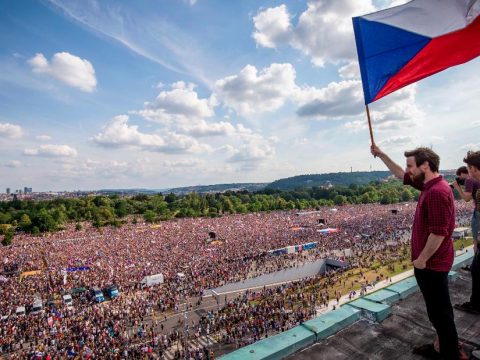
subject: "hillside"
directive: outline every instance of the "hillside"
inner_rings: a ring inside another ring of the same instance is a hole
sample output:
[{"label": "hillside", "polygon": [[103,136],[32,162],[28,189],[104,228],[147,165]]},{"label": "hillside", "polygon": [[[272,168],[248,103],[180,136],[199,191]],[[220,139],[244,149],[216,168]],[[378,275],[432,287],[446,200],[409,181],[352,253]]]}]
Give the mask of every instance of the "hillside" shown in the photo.
[{"label": "hillside", "polygon": [[392,174],[388,171],[373,171],[369,172],[345,172],[322,174],[317,174],[301,175],[277,180],[269,184],[268,188],[283,190],[289,190],[301,187],[307,187],[337,185],[347,186],[351,184],[361,185],[374,181],[384,180]]},{"label": "hillside", "polygon": [[167,193],[173,193],[177,195],[187,194],[192,192],[203,193],[213,193],[231,191],[241,191],[246,190],[252,192],[264,189],[268,184],[266,183],[233,183],[229,184],[202,185],[183,187],[168,189]]}]

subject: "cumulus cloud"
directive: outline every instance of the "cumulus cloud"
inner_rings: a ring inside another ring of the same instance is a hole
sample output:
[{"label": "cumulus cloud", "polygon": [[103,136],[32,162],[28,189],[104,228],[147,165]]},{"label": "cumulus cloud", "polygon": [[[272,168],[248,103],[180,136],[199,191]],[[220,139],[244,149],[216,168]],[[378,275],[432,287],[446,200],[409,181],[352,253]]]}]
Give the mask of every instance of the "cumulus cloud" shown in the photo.
[{"label": "cumulus cloud", "polygon": [[415,136],[393,136],[384,140],[379,143],[379,147],[386,148],[400,147],[401,148],[407,146],[411,146],[415,145],[418,141],[418,138]]},{"label": "cumulus cloud", "polygon": [[78,179],[79,178],[89,177],[113,179],[116,180],[120,178],[142,177],[148,170],[145,160],[131,162],[114,160],[102,161],[88,159],[84,160],[71,162],[66,162],[62,164],[60,175],[58,176]]},{"label": "cumulus cloud", "polygon": [[461,147],[461,150],[470,151],[479,151],[480,149],[480,143],[470,143]]},{"label": "cumulus cloud", "polygon": [[157,97],[153,102],[145,102],[143,110],[132,112],[141,116],[150,121],[166,124],[170,124],[174,122],[186,122],[192,118],[208,118],[214,116],[214,108],[216,104],[214,97],[201,99],[195,90],[195,84],[179,81],[171,85],[171,90],[167,91],[161,91]]},{"label": "cumulus cloud", "polygon": [[19,138],[21,137],[23,133],[22,128],[18,125],[16,125],[8,123],[0,123],[0,137],[2,137],[14,139]]},{"label": "cumulus cloud", "polygon": [[149,134],[143,133],[138,130],[138,126],[128,124],[129,117],[125,115],[120,115],[115,117],[108,123],[104,126],[102,132],[93,137],[93,141],[97,144],[104,147],[124,148],[131,147],[135,147],[143,150],[155,152],[174,153],[198,153],[212,151],[209,145],[200,143],[195,139],[185,135],[172,132],[167,132],[163,134]]},{"label": "cumulus cloud", "polygon": [[205,163],[203,161],[195,159],[185,159],[187,160],[182,160],[170,161],[168,160],[163,162],[163,166],[169,168],[192,168]]},{"label": "cumulus cloud", "polygon": [[297,25],[291,23],[292,18],[285,5],[260,11],[253,19],[255,30],[252,36],[258,45],[263,47],[276,48],[282,45],[289,45],[311,58],[312,63],[318,66],[322,66],[327,62],[336,63],[340,61],[350,61],[355,59],[355,46],[351,18],[355,16],[375,11],[375,7],[371,0],[366,1],[346,0],[338,0],[334,1],[312,1],[308,3],[308,7],[299,17]]},{"label": "cumulus cloud", "polygon": [[331,82],[327,87],[319,89],[315,88],[306,88],[299,92],[298,98],[299,102],[303,104],[298,108],[297,113],[300,117],[333,118],[339,118],[347,116],[357,115],[363,111],[363,95],[360,81],[356,80],[346,80],[339,82]]},{"label": "cumulus cloud", "polygon": [[7,162],[3,165],[6,167],[13,168],[17,168],[21,166],[21,162],[17,160],[11,160]]},{"label": "cumulus cloud", "polygon": [[40,141],[48,141],[52,139],[51,136],[47,135],[37,135],[35,138]]},{"label": "cumulus cloud", "polygon": [[229,122],[222,121],[213,123],[209,123],[204,120],[199,120],[198,122],[194,122],[190,124],[186,124],[178,127],[178,129],[187,134],[193,136],[197,137],[220,136],[229,136],[248,137],[254,134],[252,130],[248,128],[241,124],[234,125]]},{"label": "cumulus cloud", "polygon": [[231,163],[243,163],[243,170],[252,170],[256,168],[258,164],[266,160],[269,160],[273,158],[275,154],[275,144],[279,141],[274,137],[267,139],[257,139],[245,143],[238,148],[229,147],[229,148],[224,149],[232,155],[226,160]]},{"label": "cumulus cloud", "polygon": [[29,148],[24,150],[24,155],[32,156],[49,157],[73,157],[77,156],[77,150],[67,145],[57,145],[49,144],[47,145],[42,145],[37,148]]},{"label": "cumulus cloud", "polygon": [[474,121],[471,123],[471,127],[474,128],[480,127],[480,121],[476,120],[478,121]]},{"label": "cumulus cloud", "polygon": [[289,97],[298,88],[295,84],[296,73],[292,65],[288,63],[282,64],[277,64],[273,63],[270,67],[262,69],[259,73],[255,66],[248,65],[243,68],[238,75],[228,76],[217,81],[215,85],[215,93],[218,99],[228,107],[235,110],[239,114],[246,116],[251,114],[272,111],[276,110],[282,106]]},{"label": "cumulus cloud", "polygon": [[252,35],[256,42],[258,44],[264,47],[274,48],[279,44],[288,43],[292,35],[292,27],[290,21],[290,14],[289,14],[286,6],[282,4],[278,7],[266,9],[265,11],[260,12],[255,16],[253,18],[254,25],[256,30]]},{"label": "cumulus cloud", "polygon": [[[391,131],[409,128],[413,128],[423,123],[424,114],[418,106],[415,98],[417,85],[413,84],[389,95],[370,105],[370,109],[372,124],[374,131]],[[344,127],[355,132],[367,128],[367,121],[365,115],[364,119],[347,122]]]},{"label": "cumulus cloud", "polygon": [[32,58],[28,60],[29,65],[31,66],[34,73],[47,75],[60,81],[68,85],[69,86],[77,88],[85,92],[91,92],[95,90],[97,82],[93,65],[87,60],[71,54],[67,52],[61,52],[53,55],[51,61],[49,62],[42,53],[38,53]]},{"label": "cumulus cloud", "polygon": [[338,73],[339,71],[339,76],[343,79],[360,79],[360,70],[359,66],[358,61],[352,61],[339,68]]}]

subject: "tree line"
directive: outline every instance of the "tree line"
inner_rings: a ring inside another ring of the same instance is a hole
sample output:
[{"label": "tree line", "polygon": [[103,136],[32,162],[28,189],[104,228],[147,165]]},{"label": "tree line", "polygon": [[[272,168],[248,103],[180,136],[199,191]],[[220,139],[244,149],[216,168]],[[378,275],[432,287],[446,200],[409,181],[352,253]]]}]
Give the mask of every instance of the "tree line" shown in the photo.
[{"label": "tree line", "polygon": [[75,223],[76,230],[81,230],[83,222],[91,222],[94,227],[111,226],[121,227],[125,223],[143,221],[150,223],[185,217],[217,217],[226,214],[244,213],[279,210],[305,209],[318,208],[322,206],[339,206],[347,204],[362,204],[373,203],[390,204],[418,199],[419,192],[409,187],[403,186],[400,181],[391,180],[386,182],[373,182],[366,185],[333,186],[328,188],[320,187],[302,188],[286,191],[269,188],[254,192],[243,191],[208,194],[191,193],[186,195],[164,194],[147,195],[141,194],[130,197],[121,197],[115,194],[106,196],[92,196],[80,198],[60,198],[46,201],[16,200],[0,203],[0,233],[3,237],[2,244],[9,245],[15,233],[21,231],[35,235],[47,232],[54,232],[65,228],[66,223]]}]

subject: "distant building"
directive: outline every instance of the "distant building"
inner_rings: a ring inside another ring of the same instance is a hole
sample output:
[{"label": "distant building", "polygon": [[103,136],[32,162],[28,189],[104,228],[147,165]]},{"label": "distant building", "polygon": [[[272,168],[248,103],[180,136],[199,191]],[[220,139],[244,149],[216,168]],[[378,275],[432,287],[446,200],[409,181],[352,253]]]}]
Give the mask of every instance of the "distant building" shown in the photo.
[{"label": "distant building", "polygon": [[7,187],[6,190],[6,194],[9,195],[10,195],[10,190],[11,192],[10,188]]},{"label": "distant building", "polygon": [[24,187],[24,194],[32,193],[32,188],[30,187],[31,188],[27,187]]}]

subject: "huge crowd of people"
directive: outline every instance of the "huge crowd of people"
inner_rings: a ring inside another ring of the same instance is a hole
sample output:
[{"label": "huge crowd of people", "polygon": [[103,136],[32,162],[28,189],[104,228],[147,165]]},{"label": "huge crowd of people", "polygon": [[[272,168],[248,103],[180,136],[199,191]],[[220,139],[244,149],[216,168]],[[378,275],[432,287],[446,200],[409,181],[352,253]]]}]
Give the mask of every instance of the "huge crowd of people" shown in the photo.
[{"label": "huge crowd of people", "polygon": [[[181,311],[181,304],[187,302],[191,308],[200,306],[206,291],[225,284],[239,281],[328,257],[343,257],[351,268],[365,268],[375,262],[387,264],[406,256],[404,243],[408,240],[415,204],[404,203],[387,206],[375,204],[326,207],[310,212],[289,211],[228,215],[218,218],[191,218],[167,221],[156,224],[129,224],[119,228],[109,227],[98,230],[86,224],[78,232],[73,225],[59,232],[38,237],[18,234],[12,246],[1,248],[0,281],[0,354],[11,359],[36,358],[40,359],[67,358],[139,358],[160,357],[169,349],[176,348],[175,357],[184,358],[185,352],[191,359],[210,359],[213,355],[204,347],[185,349],[178,345],[185,331],[162,325],[168,315]],[[248,291],[229,301],[219,303],[218,309],[210,310],[197,323],[188,324],[187,333],[192,342],[201,336],[216,334],[221,342],[242,345],[290,328],[316,315],[316,309],[327,304],[329,299],[340,295],[331,293],[332,286],[343,281],[338,270],[325,274],[257,292]],[[62,294],[74,293],[79,289],[104,288],[113,284],[119,288],[120,297],[98,305],[87,298],[74,299],[74,308],[68,308],[59,301]],[[311,242],[318,243],[314,249],[293,254],[273,255],[267,251]],[[164,274],[164,284],[145,289],[141,283],[147,275]],[[471,209],[463,203],[456,202],[459,226],[468,223]],[[42,298],[46,308],[38,313],[29,312],[35,298]],[[26,315],[16,315],[16,308],[26,306]],[[319,231],[327,227],[337,229],[337,232],[324,233]],[[343,283],[344,290],[349,291],[353,286]]]}]

